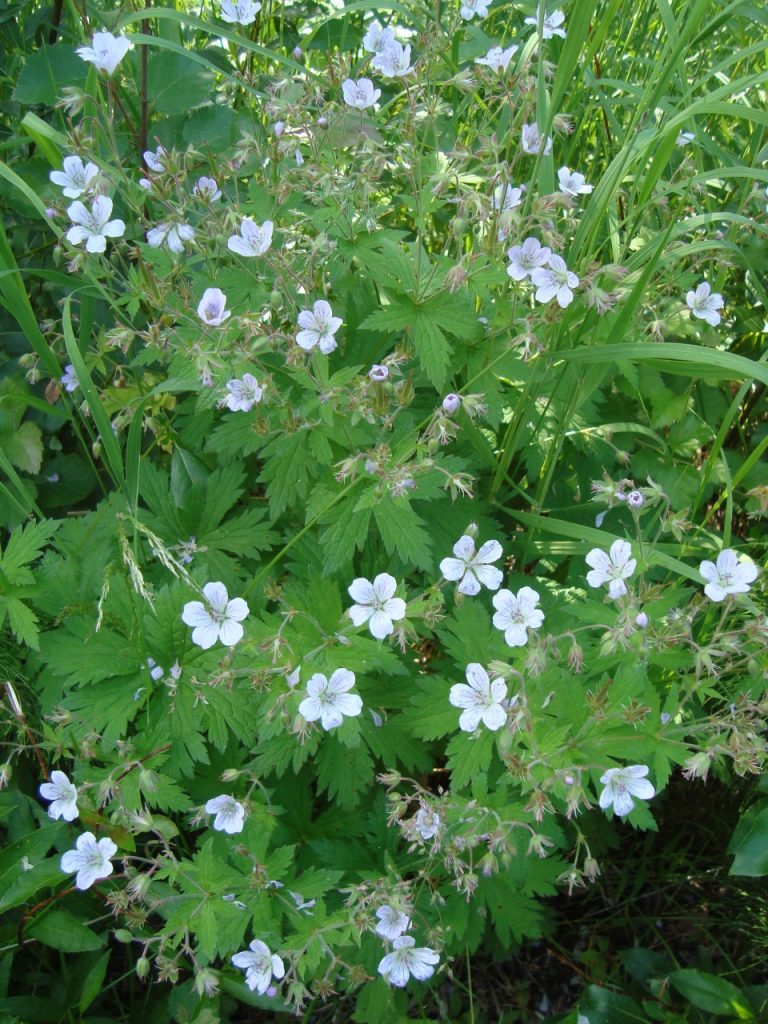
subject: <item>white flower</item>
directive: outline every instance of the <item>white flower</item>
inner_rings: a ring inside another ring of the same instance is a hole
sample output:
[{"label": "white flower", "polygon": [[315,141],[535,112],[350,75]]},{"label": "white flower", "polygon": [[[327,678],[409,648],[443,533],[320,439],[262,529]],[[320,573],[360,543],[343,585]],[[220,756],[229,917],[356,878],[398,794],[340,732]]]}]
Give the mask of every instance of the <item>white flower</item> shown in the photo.
[{"label": "white flower", "polygon": [[495,210],[510,211],[522,204],[522,199],[523,187],[517,187],[506,184],[501,184],[495,188],[492,206]]},{"label": "white flower", "polygon": [[633,796],[637,798],[646,800],[652,798],[656,794],[653,785],[644,777],[648,775],[649,769],[646,765],[632,765],[608,770],[601,776],[600,781],[605,787],[599,797],[599,805],[603,810],[612,806],[615,814],[622,816],[629,814],[634,806]]},{"label": "white flower", "polygon": [[402,77],[410,73],[413,69],[409,62],[411,49],[410,45],[405,46],[393,41],[373,58],[372,66],[381,72],[383,76],[389,78]]},{"label": "white flower", "polygon": [[502,590],[493,596],[493,605],[497,610],[493,617],[493,625],[504,632],[506,643],[512,647],[524,646],[528,639],[527,629],[539,629],[544,619],[544,613],[536,607],[539,601],[539,594],[531,588],[523,586],[516,595],[507,590]]},{"label": "white flower", "polygon": [[220,582],[209,582],[203,588],[205,603],[198,601],[188,602],[184,606],[181,618],[185,624],[193,627],[192,642],[206,651],[219,640],[226,646],[234,646],[243,636],[243,628],[240,624],[249,614],[248,604],[241,597],[229,601],[226,587]]},{"label": "white flower", "polygon": [[242,832],[244,825],[245,809],[243,805],[229,795],[224,794],[206,801],[205,808],[206,813],[216,815],[213,824],[213,828],[218,831],[223,831],[230,835]]},{"label": "white flower", "polygon": [[167,156],[167,152],[162,145],[158,145],[155,152],[148,150],[143,153],[144,161],[149,170],[158,173],[164,172],[165,168],[163,158]]},{"label": "white flower", "polygon": [[105,837],[97,841],[93,833],[87,831],[77,838],[74,849],[63,854],[60,864],[61,870],[66,873],[76,873],[75,886],[81,890],[86,890],[96,881],[107,877],[114,871],[110,860],[117,852],[118,847],[111,839]]},{"label": "white flower", "polygon": [[230,315],[230,311],[226,309],[226,296],[219,288],[207,288],[204,293],[197,308],[197,314],[204,323],[210,326],[220,326]]},{"label": "white flower", "polygon": [[201,176],[198,180],[193,189],[193,194],[197,197],[207,202],[211,203],[221,198],[222,193],[215,179],[210,177]]},{"label": "white flower", "polygon": [[725,549],[718,555],[716,563],[706,560],[701,562],[699,569],[700,574],[708,582],[704,589],[705,595],[715,602],[720,602],[728,595],[749,592],[750,584],[755,581],[758,575],[758,570],[754,563],[747,561],[739,562],[737,553],[731,549]]},{"label": "white flower", "polygon": [[434,837],[438,831],[441,823],[439,815],[426,808],[421,808],[418,812],[415,818],[415,827],[424,840],[428,840]]},{"label": "white flower", "polygon": [[[564,23],[565,17],[561,10],[557,10],[549,14],[544,16],[542,30],[542,39],[546,40],[551,38],[556,35],[566,39],[566,33],[561,27]],[[539,20],[538,15],[534,17],[527,17],[524,23],[532,25],[538,29]]]},{"label": "white flower", "polygon": [[237,23],[245,26],[250,24],[255,20],[256,16],[261,9],[261,3],[256,0],[221,0],[221,11],[220,16],[225,22],[233,24]]},{"label": "white flower", "polygon": [[487,66],[497,72],[506,70],[512,58],[519,48],[517,45],[513,45],[503,50],[501,46],[495,46],[489,49],[485,57],[476,58],[475,63],[480,65]]},{"label": "white flower", "polygon": [[384,905],[376,910],[377,923],[375,929],[376,933],[383,938],[393,942],[410,928],[410,917],[389,905]]},{"label": "white flower", "polygon": [[723,296],[718,293],[711,293],[711,285],[707,282],[703,282],[693,291],[687,292],[686,301],[694,317],[705,320],[710,326],[717,326],[720,322],[721,318],[718,310],[722,309],[724,305]]},{"label": "white flower", "polygon": [[375,89],[371,80],[367,78],[362,78],[355,81],[347,78],[342,84],[342,89],[345,102],[351,107],[362,110],[372,106],[377,102],[381,95],[381,89]]},{"label": "white flower", "polygon": [[189,224],[177,224],[161,223],[147,232],[147,242],[151,247],[159,248],[165,241],[170,251],[178,254],[184,252],[184,243],[194,241],[195,231]]},{"label": "white flower", "polygon": [[543,245],[535,238],[531,236],[525,239],[521,245],[509,248],[508,255],[510,262],[507,268],[508,275],[515,281],[520,281],[531,276],[532,271],[545,266],[551,254],[551,249]]},{"label": "white flower", "polygon": [[157,681],[163,677],[165,671],[163,667],[157,664],[157,662],[149,656],[146,663],[150,673],[150,676],[153,681]]},{"label": "white flower", "polygon": [[624,581],[632,575],[636,567],[636,560],[631,557],[631,545],[625,541],[620,539],[613,542],[608,553],[596,548],[591,550],[586,556],[586,562],[592,569],[587,575],[587,583],[594,588],[600,587],[605,583],[609,583],[609,596],[615,600],[628,592]]},{"label": "white flower", "polygon": [[383,28],[376,19],[370,23],[366,33],[362,41],[363,48],[368,52],[374,54],[382,53],[391,43],[395,42],[394,31],[390,28]]},{"label": "white flower", "polygon": [[552,150],[552,137],[547,136],[543,143],[540,138],[537,124],[533,123],[523,125],[521,135],[521,147],[525,153],[534,155],[540,153],[544,155],[549,155]]},{"label": "white flower", "polygon": [[540,302],[547,303],[554,297],[561,308],[567,307],[573,301],[573,293],[572,289],[578,286],[580,280],[576,274],[568,270],[564,260],[558,254],[550,254],[547,260],[547,266],[534,269],[530,275],[532,283],[536,288],[535,299]]},{"label": "white flower", "polygon": [[479,19],[485,18],[488,14],[488,7],[492,0],[462,0],[460,11],[461,18],[468,21],[477,15]]},{"label": "white flower", "polygon": [[152,187],[152,181],[145,177],[141,177],[138,182],[139,186],[147,191],[151,191]]},{"label": "white flower", "polygon": [[65,371],[60,380],[61,383],[67,392],[74,392],[80,385],[76,373],[72,364],[68,363],[65,367]]},{"label": "white flower", "polygon": [[307,682],[307,698],[303,700],[299,706],[299,712],[308,722],[314,722],[320,719],[322,727],[327,731],[342,724],[343,716],[354,717],[360,714],[362,707],[362,700],[358,695],[347,693],[355,684],[355,673],[343,668],[334,671],[329,680],[321,673],[314,674]]},{"label": "white flower", "polygon": [[428,979],[434,972],[434,967],[439,961],[439,955],[429,947],[415,947],[415,941],[412,936],[402,935],[393,941],[393,951],[382,958],[378,966],[378,972],[392,985],[402,988],[407,984],[410,975],[421,981]]},{"label": "white flower", "polygon": [[251,991],[255,990],[262,996],[269,987],[273,978],[282,979],[285,973],[285,967],[280,957],[271,953],[267,945],[259,940],[253,940],[249,946],[250,951],[242,951],[232,955],[232,962],[235,966],[246,970],[245,983]]},{"label": "white flower", "polygon": [[586,184],[584,175],[575,171],[570,171],[568,167],[564,166],[558,170],[558,178],[560,191],[570,196],[574,197],[580,194],[590,194],[593,190],[593,185]]},{"label": "white flower", "polygon": [[120,238],[125,232],[125,224],[121,219],[110,220],[113,204],[109,196],[97,195],[94,199],[91,212],[78,199],[68,207],[67,213],[74,226],[67,231],[66,238],[72,245],[78,245],[85,241],[87,251],[91,253],[103,253],[106,249],[106,238]]},{"label": "white flower", "polygon": [[490,731],[496,731],[504,725],[507,719],[507,711],[501,702],[506,698],[507,686],[503,679],[499,677],[491,681],[485,669],[479,663],[469,663],[466,668],[467,684],[455,684],[450,688],[449,701],[452,706],[463,709],[459,722],[460,730],[474,732],[482,721]]},{"label": "white flower", "polygon": [[273,230],[273,222],[268,220],[261,226],[257,225],[252,218],[244,218],[240,227],[240,233],[230,237],[227,243],[229,250],[246,257],[262,256],[271,246]]},{"label": "white flower", "polygon": [[368,622],[371,634],[378,639],[383,639],[394,632],[394,621],[404,618],[406,611],[406,604],[404,600],[394,597],[398,582],[389,574],[383,573],[376,576],[372,582],[364,578],[356,578],[347,590],[356,603],[349,609],[350,618],[356,627]]},{"label": "white flower", "polygon": [[314,303],[312,310],[302,310],[298,316],[298,326],[302,328],[296,336],[296,342],[303,349],[308,351],[317,346],[322,354],[328,354],[337,348],[335,333],[343,323],[342,319],[333,315],[331,305],[326,300],[319,300]]},{"label": "white flower", "polygon": [[68,822],[75,820],[79,813],[77,805],[77,789],[69,780],[68,776],[60,770],[54,770],[51,774],[51,781],[39,785],[39,793],[45,799],[51,801],[47,814],[54,820],[61,818]]},{"label": "white flower", "polygon": [[227,382],[226,386],[229,393],[226,400],[226,406],[232,411],[250,411],[262,398],[263,390],[259,385],[256,378],[251,373],[245,373],[241,379],[233,379]]},{"label": "white flower", "polygon": [[85,165],[79,156],[69,156],[64,158],[62,171],[51,171],[48,178],[55,184],[63,188],[63,195],[74,200],[90,189],[91,183],[97,178],[99,171],[98,166],[90,162]]},{"label": "white flower", "polygon": [[473,537],[465,535],[453,546],[454,558],[445,558],[440,563],[440,571],[447,580],[460,581],[457,588],[460,593],[471,596],[478,594],[483,583],[489,590],[497,590],[503,579],[503,572],[490,564],[501,558],[503,553],[501,546],[497,540],[486,541],[476,553]]},{"label": "white flower", "polygon": [[389,376],[389,371],[387,367],[379,364],[373,364],[368,373],[369,379],[376,383],[383,383]]},{"label": "white flower", "polygon": [[109,32],[101,31],[94,34],[91,47],[80,47],[75,51],[83,60],[94,64],[97,69],[106,71],[111,76],[132,45],[131,41],[122,34],[116,37]]},{"label": "white flower", "polygon": [[695,136],[694,133],[686,131],[680,131],[676,139],[676,147],[684,147],[694,141]]}]

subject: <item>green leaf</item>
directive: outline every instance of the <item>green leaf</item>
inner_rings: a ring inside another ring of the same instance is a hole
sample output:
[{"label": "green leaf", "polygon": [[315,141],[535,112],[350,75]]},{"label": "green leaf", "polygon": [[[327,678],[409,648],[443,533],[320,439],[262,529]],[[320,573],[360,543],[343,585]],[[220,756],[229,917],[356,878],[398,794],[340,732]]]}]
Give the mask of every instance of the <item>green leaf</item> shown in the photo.
[{"label": "green leaf", "polygon": [[414,347],[421,366],[430,382],[438,391],[442,391],[447,380],[452,348],[444,333],[427,312],[419,310],[414,314],[411,325]]},{"label": "green leaf", "polygon": [[455,791],[463,788],[468,785],[478,776],[486,773],[491,763],[495,746],[495,738],[493,733],[483,727],[479,732],[471,734],[461,732],[454,736],[448,744],[446,751],[448,758],[446,766],[451,773],[451,788]]},{"label": "green leaf", "polygon": [[86,926],[83,921],[64,909],[53,909],[34,921],[26,928],[26,934],[48,947],[66,952],[84,952],[101,948],[106,940],[106,935],[99,935]]},{"label": "green leaf", "polygon": [[768,875],[768,804],[760,803],[751,807],[741,816],[726,851],[734,856],[734,861],[729,870],[729,874],[756,877]]},{"label": "green leaf", "polygon": [[65,86],[84,86],[88,68],[84,61],[75,53],[75,47],[64,43],[59,43],[53,46],[44,45],[30,55],[26,60],[17,80],[12,97],[15,102],[28,105],[37,104],[53,105],[61,95]]},{"label": "green leaf", "polygon": [[423,521],[414,511],[407,498],[394,499],[390,497],[384,497],[374,506],[374,515],[385,548],[389,554],[396,552],[404,562],[426,570],[431,569],[431,541],[423,525]]},{"label": "green leaf", "polygon": [[30,421],[25,421],[16,430],[0,436],[0,443],[11,463],[19,469],[33,475],[37,475],[40,471],[43,454],[42,432],[36,424]]},{"label": "green leaf", "polygon": [[79,1008],[81,1013],[85,1012],[101,992],[112,950],[107,950],[96,962],[84,979],[82,985],[80,993]]},{"label": "green leaf", "polygon": [[373,781],[374,769],[370,753],[363,745],[350,748],[342,745],[335,736],[331,735],[323,738],[314,760],[317,771],[317,780],[319,789],[326,792],[330,801],[337,801],[342,807],[353,808],[359,803],[361,794]]},{"label": "green leaf", "polygon": [[151,54],[148,64],[148,93],[150,106],[155,112],[165,114],[183,114],[210,101],[214,76],[207,69],[199,66],[181,54],[173,53]]},{"label": "green leaf", "polygon": [[699,970],[691,969],[680,969],[669,974],[669,982],[691,1003],[698,1008],[717,1015],[730,1015],[746,1009],[746,1002],[740,990],[733,984],[723,979]]},{"label": "green leaf", "polygon": [[329,575],[350,564],[356,550],[362,550],[368,534],[371,512],[370,508],[350,510],[353,502],[346,502],[334,515],[334,519],[330,526],[322,530],[320,540],[324,553],[323,572]]},{"label": "green leaf", "polygon": [[37,625],[38,619],[34,612],[20,599],[13,597],[4,598],[4,604],[12,631],[17,640],[35,650],[39,650],[39,631]]},{"label": "green leaf", "polygon": [[30,585],[34,580],[33,575],[26,567],[40,555],[45,545],[61,524],[48,519],[37,523],[29,523],[22,527],[17,528],[12,532],[0,562],[0,569],[10,584],[21,586]]}]

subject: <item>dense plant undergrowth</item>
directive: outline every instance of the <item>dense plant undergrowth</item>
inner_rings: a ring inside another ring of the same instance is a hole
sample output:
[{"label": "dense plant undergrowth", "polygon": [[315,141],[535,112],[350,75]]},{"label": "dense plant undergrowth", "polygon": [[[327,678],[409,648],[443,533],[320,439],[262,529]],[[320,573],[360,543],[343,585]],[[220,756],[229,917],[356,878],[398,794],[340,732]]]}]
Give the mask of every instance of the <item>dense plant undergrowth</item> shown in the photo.
[{"label": "dense plant undergrowth", "polygon": [[531,3],[179,3],[11,3],[2,18],[0,301],[0,667],[3,689],[0,1011],[14,1021],[234,1022],[247,1019],[541,1021],[600,1024],[764,1019],[765,899],[746,877],[768,873],[768,804],[765,799],[768,633],[765,606],[768,416],[765,336],[768,148],[766,12],[745,2],[580,0],[548,9]]}]

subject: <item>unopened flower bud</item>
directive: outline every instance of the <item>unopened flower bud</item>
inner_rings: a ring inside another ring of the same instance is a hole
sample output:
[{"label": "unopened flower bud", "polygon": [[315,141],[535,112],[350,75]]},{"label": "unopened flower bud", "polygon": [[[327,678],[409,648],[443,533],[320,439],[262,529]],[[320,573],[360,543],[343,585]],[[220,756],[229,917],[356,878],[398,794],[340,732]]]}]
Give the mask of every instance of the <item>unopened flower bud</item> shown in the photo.
[{"label": "unopened flower bud", "polygon": [[296,61],[300,61],[303,56],[303,52],[301,47],[297,45],[293,51],[293,56]]},{"label": "unopened flower bud", "polygon": [[150,962],[147,957],[141,956],[136,963],[136,973],[139,979],[143,980],[148,977],[150,970]]},{"label": "unopened flower bud", "polygon": [[368,375],[371,381],[378,383],[384,382],[389,377],[389,371],[387,367],[379,364],[374,364],[369,371]]},{"label": "unopened flower bud", "polygon": [[641,492],[637,490],[631,490],[626,496],[627,504],[632,508],[639,509],[645,504],[645,498]]},{"label": "unopened flower bud", "polygon": [[285,126],[284,121],[279,121],[274,124],[273,130],[276,137],[279,138],[284,134]]},{"label": "unopened flower bud", "polygon": [[123,928],[115,929],[114,938],[119,942],[125,944],[129,943],[133,941],[133,934],[127,929]]},{"label": "unopened flower bud", "polygon": [[317,122],[318,127],[323,128],[327,128],[328,124],[328,119],[322,115],[317,118]]},{"label": "unopened flower bud", "polygon": [[649,616],[643,611],[639,612],[635,618],[635,624],[641,629],[646,629],[649,623]]},{"label": "unopened flower bud", "polygon": [[48,219],[53,219],[57,216],[56,211],[53,207],[49,207],[45,209],[45,214]]},{"label": "unopened flower bud", "polygon": [[461,405],[461,400],[460,396],[454,393],[449,393],[444,398],[442,402],[442,408],[448,415],[452,415],[457,412]]}]

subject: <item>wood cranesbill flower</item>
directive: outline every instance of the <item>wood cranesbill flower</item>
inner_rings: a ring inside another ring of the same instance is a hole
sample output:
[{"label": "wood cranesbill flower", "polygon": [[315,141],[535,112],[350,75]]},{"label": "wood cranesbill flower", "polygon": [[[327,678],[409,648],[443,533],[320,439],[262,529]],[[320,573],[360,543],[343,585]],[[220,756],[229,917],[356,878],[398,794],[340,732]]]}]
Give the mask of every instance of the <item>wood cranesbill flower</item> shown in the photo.
[{"label": "wood cranesbill flower", "polygon": [[85,61],[93,64],[97,69],[105,71],[110,77],[132,46],[132,42],[124,35],[114,36],[111,32],[101,31],[94,34],[91,47],[78,47],[75,52]]},{"label": "wood cranesbill flower", "polygon": [[245,809],[242,804],[229,795],[224,794],[206,801],[205,810],[208,814],[216,815],[212,826],[215,830],[225,832],[229,834],[236,834],[242,832],[244,825]]},{"label": "wood cranesbill flower", "polygon": [[238,952],[232,956],[232,962],[236,967],[245,970],[245,983],[250,990],[262,995],[268,990],[273,978],[282,979],[285,974],[284,963],[280,957],[271,953],[268,946],[262,940],[253,940],[249,946],[249,950]]},{"label": "wood cranesbill flower", "polygon": [[204,323],[209,326],[220,326],[230,315],[230,310],[226,310],[226,295],[219,288],[208,288],[204,292],[197,309],[197,314]]},{"label": "wood cranesbill flower", "polygon": [[241,223],[240,233],[229,237],[227,244],[229,250],[245,257],[254,257],[264,255],[271,246],[273,231],[273,222],[267,220],[259,227],[252,218],[244,218]]},{"label": "wood cranesbill flower", "polygon": [[429,947],[416,947],[414,937],[406,935],[401,935],[393,941],[393,951],[382,958],[378,966],[378,971],[391,985],[402,988],[406,985],[411,975],[416,979],[423,981],[434,975],[434,967],[439,961],[439,955]]},{"label": "wood cranesbill flower", "polygon": [[693,316],[703,320],[711,326],[717,326],[721,319],[719,311],[724,307],[724,301],[722,295],[711,291],[711,285],[705,281],[698,285],[696,289],[688,292],[686,298],[686,302]]},{"label": "wood cranesbill flower", "polygon": [[619,539],[613,542],[607,554],[600,549],[594,548],[587,554],[585,559],[591,570],[587,575],[587,583],[594,588],[601,587],[604,583],[609,583],[609,596],[615,600],[627,593],[627,588],[625,582],[633,573],[636,567],[636,561],[632,556],[631,545],[626,541]]},{"label": "wood cranesbill flower", "polygon": [[63,854],[60,863],[61,870],[66,873],[76,873],[75,884],[76,888],[83,890],[90,888],[95,882],[109,876],[114,869],[110,859],[117,853],[118,847],[110,838],[104,837],[97,841],[94,833],[86,832],[77,837],[74,849]]},{"label": "wood cranesbill flower", "polygon": [[478,728],[481,722],[491,731],[496,731],[504,725],[507,719],[507,711],[503,703],[507,694],[507,687],[503,678],[499,677],[491,681],[485,669],[479,663],[469,663],[466,668],[467,684],[457,684],[451,687],[449,695],[449,703],[455,707],[463,709],[459,719],[459,726],[462,731],[473,732]]},{"label": "wood cranesbill flower", "polygon": [[707,597],[714,602],[721,602],[729,595],[749,592],[750,584],[757,580],[758,572],[757,566],[749,561],[740,562],[737,553],[731,549],[725,549],[719,554],[715,563],[708,560],[702,561],[699,568],[700,575],[707,581],[704,591]]},{"label": "wood cranesbill flower", "polygon": [[99,171],[98,166],[91,162],[86,163],[77,155],[64,157],[62,170],[54,170],[49,173],[49,180],[63,189],[63,195],[69,198],[76,199],[86,192],[91,190],[92,185],[98,177]]},{"label": "wood cranesbill flower", "polygon": [[524,646],[528,641],[528,629],[539,629],[544,619],[544,613],[538,608],[539,594],[530,587],[524,586],[515,594],[507,590],[502,590],[493,596],[493,605],[497,609],[493,617],[493,625],[504,632],[506,644],[513,647]]},{"label": "wood cranesbill flower", "polygon": [[332,308],[326,300],[319,300],[314,303],[312,310],[302,310],[298,315],[298,325],[301,329],[296,336],[296,341],[299,346],[306,351],[310,351],[316,346],[322,354],[328,355],[337,348],[335,334],[343,322],[341,318],[333,316]]},{"label": "wood cranesbill flower", "polygon": [[404,600],[394,597],[397,586],[396,580],[389,573],[383,573],[376,576],[372,582],[364,578],[356,578],[347,590],[356,603],[348,611],[354,626],[359,626],[367,622],[371,633],[376,639],[383,639],[394,632],[394,621],[401,619],[406,615],[406,604]]},{"label": "wood cranesbill flower", "polygon": [[78,245],[85,241],[88,253],[105,253],[107,238],[121,238],[125,231],[125,223],[120,219],[110,220],[114,203],[108,196],[99,195],[94,198],[91,211],[78,199],[68,207],[67,213],[74,226],[67,231],[66,238],[72,245]]},{"label": "wood cranesbill flower", "polygon": [[249,607],[243,598],[229,599],[226,587],[220,582],[209,582],[203,588],[204,602],[194,601],[185,604],[182,613],[182,621],[187,625],[193,627],[192,642],[206,651],[219,640],[226,646],[233,646],[241,640],[244,632],[241,622],[249,615]]},{"label": "wood cranesbill flower", "polygon": [[604,787],[599,797],[599,806],[603,809],[613,808],[613,812],[619,816],[623,816],[630,813],[634,807],[633,797],[646,800],[652,798],[655,794],[655,790],[652,784],[646,778],[650,769],[644,765],[632,765],[607,770],[599,780]]},{"label": "wood cranesbill flower", "polygon": [[353,717],[358,716],[362,709],[362,701],[359,696],[348,692],[355,684],[355,673],[343,668],[334,671],[329,680],[321,673],[314,674],[307,682],[307,696],[299,706],[299,713],[309,722],[320,720],[323,729],[327,731],[342,725],[344,716]]},{"label": "wood cranesbill flower", "polygon": [[471,536],[466,535],[461,537],[453,547],[454,558],[444,558],[440,563],[440,571],[446,579],[453,582],[458,581],[458,592],[471,597],[479,593],[483,584],[490,590],[497,590],[503,579],[503,573],[491,564],[501,559],[503,552],[501,546],[497,540],[486,541],[476,552],[474,540]]},{"label": "wood cranesbill flower", "polygon": [[42,783],[39,787],[39,793],[45,799],[51,801],[47,810],[48,816],[55,820],[62,818],[68,822],[75,820],[79,814],[77,803],[77,789],[65,773],[59,770],[51,771],[50,782]]}]

